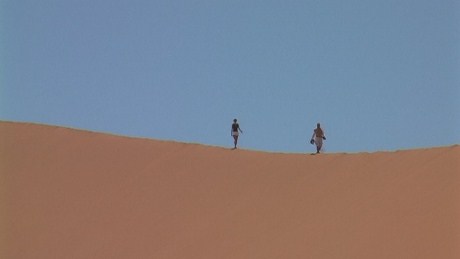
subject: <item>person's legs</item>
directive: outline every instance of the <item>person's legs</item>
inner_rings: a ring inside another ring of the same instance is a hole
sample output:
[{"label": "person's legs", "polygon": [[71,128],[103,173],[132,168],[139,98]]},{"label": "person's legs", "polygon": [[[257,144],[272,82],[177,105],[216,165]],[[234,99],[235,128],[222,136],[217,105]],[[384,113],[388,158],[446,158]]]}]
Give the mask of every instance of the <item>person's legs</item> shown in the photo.
[{"label": "person's legs", "polygon": [[234,136],[234,148],[238,147],[237,146],[238,138],[238,136]]},{"label": "person's legs", "polygon": [[319,154],[322,147],[322,143],[323,145],[322,140],[322,138],[320,137],[316,137],[315,140],[316,147],[317,149],[317,154],[318,152]]},{"label": "person's legs", "polygon": [[236,149],[237,148],[238,136],[239,136],[238,132],[234,132],[232,133],[234,140],[234,148]]}]

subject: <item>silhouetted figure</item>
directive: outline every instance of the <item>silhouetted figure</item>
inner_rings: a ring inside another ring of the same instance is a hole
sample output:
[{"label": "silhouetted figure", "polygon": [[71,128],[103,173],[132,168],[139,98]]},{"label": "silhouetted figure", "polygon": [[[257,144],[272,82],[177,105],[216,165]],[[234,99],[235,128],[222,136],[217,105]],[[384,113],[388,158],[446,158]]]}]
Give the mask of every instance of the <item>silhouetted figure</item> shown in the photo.
[{"label": "silhouetted figure", "polygon": [[310,143],[316,145],[317,152],[315,153],[319,154],[323,144],[323,140],[326,140],[326,138],[323,131],[320,126],[320,123],[317,123],[317,128],[315,129],[314,130]]},{"label": "silhouetted figure", "polygon": [[239,134],[239,132],[243,133],[243,132],[240,128],[238,122],[237,124],[237,119],[234,119],[231,128],[231,136],[233,136],[234,140],[234,149],[238,148],[237,147],[237,145]]}]

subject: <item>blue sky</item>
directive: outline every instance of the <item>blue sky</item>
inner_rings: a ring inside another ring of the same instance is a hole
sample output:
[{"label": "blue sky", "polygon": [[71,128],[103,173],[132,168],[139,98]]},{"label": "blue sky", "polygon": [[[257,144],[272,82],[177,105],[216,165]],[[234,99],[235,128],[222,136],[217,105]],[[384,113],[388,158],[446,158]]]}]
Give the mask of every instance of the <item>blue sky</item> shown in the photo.
[{"label": "blue sky", "polygon": [[317,122],[321,122],[328,138],[324,145],[327,152],[368,152],[460,144],[460,2],[455,0],[436,1],[418,0],[409,1],[401,0],[372,1],[356,0],[253,1],[131,0],[0,0],[0,119],[42,123],[124,135],[232,147],[230,128],[233,118],[237,118],[244,132],[239,143],[241,148],[280,152],[312,152],[314,147],[307,143]]}]

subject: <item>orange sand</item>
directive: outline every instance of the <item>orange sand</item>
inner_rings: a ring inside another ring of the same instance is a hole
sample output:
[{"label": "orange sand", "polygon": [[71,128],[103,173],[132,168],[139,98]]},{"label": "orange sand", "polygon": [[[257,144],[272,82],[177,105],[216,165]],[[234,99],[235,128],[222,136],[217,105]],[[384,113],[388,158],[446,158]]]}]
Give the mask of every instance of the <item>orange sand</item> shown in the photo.
[{"label": "orange sand", "polygon": [[460,258],[460,149],[458,145],[447,147],[391,152],[310,155],[268,153],[153,140],[124,137],[57,127],[22,123],[0,122],[0,258],[213,258],[366,258],[431,258]]}]

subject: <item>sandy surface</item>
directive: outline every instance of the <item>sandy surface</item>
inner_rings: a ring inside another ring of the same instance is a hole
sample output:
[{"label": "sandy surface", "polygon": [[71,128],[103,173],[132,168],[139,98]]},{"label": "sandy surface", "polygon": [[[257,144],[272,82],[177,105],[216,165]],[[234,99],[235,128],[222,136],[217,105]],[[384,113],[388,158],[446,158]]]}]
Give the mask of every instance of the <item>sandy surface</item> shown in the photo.
[{"label": "sandy surface", "polygon": [[348,154],[323,154],[314,156],[305,154],[277,154],[117,136],[57,127],[20,123],[0,122],[0,258],[269,258],[429,258],[460,259],[460,146],[388,152]]}]

